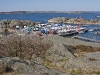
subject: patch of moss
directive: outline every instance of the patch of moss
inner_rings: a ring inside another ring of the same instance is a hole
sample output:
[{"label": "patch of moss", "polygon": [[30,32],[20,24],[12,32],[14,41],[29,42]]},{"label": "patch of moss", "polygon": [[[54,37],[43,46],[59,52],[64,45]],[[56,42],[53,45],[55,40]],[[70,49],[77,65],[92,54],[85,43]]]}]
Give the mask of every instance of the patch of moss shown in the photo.
[{"label": "patch of moss", "polygon": [[81,68],[77,70],[73,70],[70,72],[74,75],[83,75],[82,69]]},{"label": "patch of moss", "polygon": [[69,58],[65,58],[67,59],[60,59],[56,62],[66,62],[64,61],[69,60]]},{"label": "patch of moss", "polygon": [[49,65],[53,62],[48,59],[44,59],[44,63],[47,65]]},{"label": "patch of moss", "polygon": [[87,71],[80,69],[82,68],[80,68],[76,70],[72,70],[71,73],[74,75],[78,75],[91,74],[100,74],[100,71],[91,71],[85,70]]},{"label": "patch of moss", "polygon": [[100,71],[94,71],[89,74],[100,74]]}]

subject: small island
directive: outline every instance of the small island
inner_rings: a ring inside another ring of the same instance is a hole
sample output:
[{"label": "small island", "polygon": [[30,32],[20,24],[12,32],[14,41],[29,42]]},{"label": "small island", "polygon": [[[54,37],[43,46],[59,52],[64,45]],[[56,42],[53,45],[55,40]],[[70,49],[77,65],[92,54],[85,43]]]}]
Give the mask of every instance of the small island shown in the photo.
[{"label": "small island", "polygon": [[49,20],[48,19],[48,23],[61,23],[74,24],[88,24],[90,25],[95,24],[93,25],[97,24],[95,25],[100,25],[100,20],[95,20],[93,19],[89,20],[82,18],[74,18],[62,17],[56,17],[58,18],[53,18]]}]

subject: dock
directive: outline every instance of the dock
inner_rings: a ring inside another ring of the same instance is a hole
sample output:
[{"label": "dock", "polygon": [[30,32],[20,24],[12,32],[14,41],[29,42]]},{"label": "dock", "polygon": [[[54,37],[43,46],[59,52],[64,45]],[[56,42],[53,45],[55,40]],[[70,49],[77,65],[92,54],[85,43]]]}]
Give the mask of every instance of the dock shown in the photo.
[{"label": "dock", "polygon": [[86,41],[95,42],[100,43],[100,40],[92,39],[94,38],[89,38],[81,36],[74,36],[71,38],[80,39]]},{"label": "dock", "polygon": [[94,30],[100,30],[100,28],[94,28]]}]

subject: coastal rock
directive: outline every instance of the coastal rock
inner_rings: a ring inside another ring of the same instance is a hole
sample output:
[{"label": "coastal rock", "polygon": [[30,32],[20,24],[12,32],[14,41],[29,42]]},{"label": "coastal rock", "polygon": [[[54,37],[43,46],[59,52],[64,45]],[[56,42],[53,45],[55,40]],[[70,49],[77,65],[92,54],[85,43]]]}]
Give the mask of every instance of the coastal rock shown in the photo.
[{"label": "coastal rock", "polygon": [[18,26],[24,26],[31,25],[35,24],[35,22],[28,20],[4,20],[0,21],[0,27],[5,27],[5,26],[9,27]]},{"label": "coastal rock", "polygon": [[43,63],[43,59],[41,57],[37,57],[36,54],[33,54],[31,58],[31,61],[33,61],[39,64],[42,64]]},{"label": "coastal rock", "polygon": [[[57,62],[60,58],[61,57],[65,57],[69,59],[74,58],[75,58],[73,54],[65,47],[64,46],[63,44],[56,44],[58,45],[54,45],[50,48],[51,49],[47,51],[45,56],[47,56],[45,57],[52,60],[52,57],[54,62],[56,60]],[[54,55],[55,55],[55,56],[51,56]],[[57,55],[57,58],[56,56]]]},{"label": "coastal rock", "polygon": [[94,24],[98,24],[99,26],[100,23],[99,22],[100,20],[92,20],[94,19],[89,20],[82,18],[72,18],[60,17],[56,17],[58,18],[53,18],[49,20],[48,19],[48,23],[62,23],[75,24],[81,24],[79,23],[84,24],[91,24],[89,25]]},{"label": "coastal rock", "polygon": [[59,17],[57,18],[53,18],[47,21],[50,23],[61,23],[65,22],[68,18],[60,17],[62,18]]},{"label": "coastal rock", "polygon": [[[99,67],[100,61],[100,54],[99,50],[98,52],[92,52],[83,54],[81,57],[76,57],[74,54],[74,50],[67,46],[70,45],[74,46],[79,45],[85,45],[95,47],[99,47],[100,45],[99,43],[88,42],[82,41],[79,40],[66,37],[65,38],[57,35],[45,35],[38,38],[42,38],[42,42],[43,42],[47,43],[51,41],[52,47],[51,47],[45,52],[46,53],[40,56],[35,55],[37,54],[33,54],[30,60],[29,59],[25,60],[25,59],[23,60],[17,57],[5,57],[1,56],[0,59],[0,65],[7,65],[7,66],[10,70],[8,71],[13,71],[21,74],[34,75],[79,75],[74,73],[79,73],[80,75],[85,74],[90,74],[90,75],[98,73],[100,74],[100,65]],[[32,35],[26,36],[30,38],[31,40],[33,37]],[[38,37],[34,37],[34,39],[36,38]],[[7,40],[7,37],[6,38]]]},{"label": "coastal rock", "polygon": [[15,26],[18,26],[24,24],[20,21],[16,20],[12,20],[10,24],[8,25],[13,26],[11,25]]},{"label": "coastal rock", "polygon": [[82,45],[96,47],[100,47],[100,43],[92,42],[87,42],[76,39],[70,38],[65,37],[65,38],[61,36],[57,35],[53,35],[49,36],[43,36],[44,39],[42,40],[45,42],[53,42],[51,43],[56,45],[59,44],[72,45],[73,46]]},{"label": "coastal rock", "polygon": [[12,71],[16,71],[17,73],[31,75],[71,75],[66,73],[65,73],[51,69],[46,67],[41,64],[38,64],[33,61],[31,63],[31,60],[29,65],[29,63],[25,61],[15,57],[14,58],[8,57],[4,57],[6,58],[0,58],[0,65],[3,65],[4,64],[8,66],[11,72]]},{"label": "coastal rock", "polygon": [[[64,44],[67,45],[72,45],[74,46],[82,44],[85,45],[95,47],[99,47],[99,44],[97,43],[93,43],[81,41],[75,39],[60,37],[62,36],[55,36],[51,35],[53,36],[48,36],[44,37],[43,41],[51,41],[53,42],[53,46],[48,50],[44,56],[45,57],[44,61],[44,65],[45,65],[51,68],[55,68],[60,70],[63,71],[68,72],[72,72],[73,70],[78,71],[80,69],[82,70],[80,71],[85,71],[86,73],[90,73],[94,71],[98,72],[99,70],[100,72],[100,68],[99,63],[100,63],[99,58],[99,52],[87,53],[81,57],[78,57],[80,58],[74,56],[73,51],[75,51],[70,48],[66,46],[64,46]],[[93,62],[92,60],[93,58]]]}]

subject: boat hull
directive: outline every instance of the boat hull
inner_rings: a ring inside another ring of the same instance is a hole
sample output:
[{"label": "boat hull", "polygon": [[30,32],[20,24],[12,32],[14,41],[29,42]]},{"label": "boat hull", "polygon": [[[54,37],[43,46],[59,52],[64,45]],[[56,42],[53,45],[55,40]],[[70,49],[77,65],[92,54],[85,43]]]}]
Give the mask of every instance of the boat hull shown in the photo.
[{"label": "boat hull", "polygon": [[78,34],[78,32],[59,32],[58,35],[61,36],[65,36],[63,37],[67,36],[70,36],[76,34]]}]

